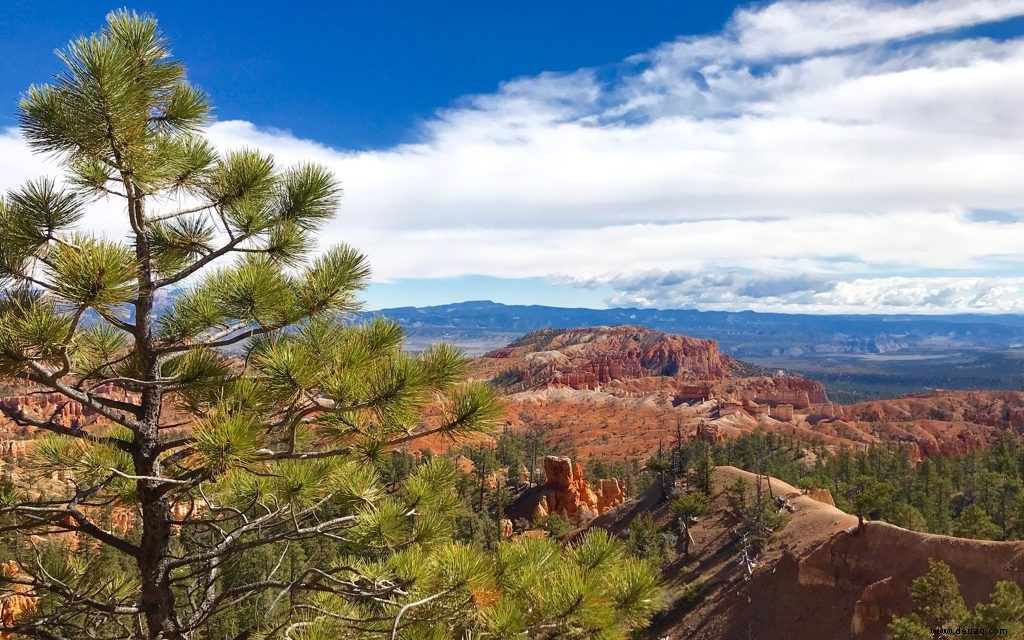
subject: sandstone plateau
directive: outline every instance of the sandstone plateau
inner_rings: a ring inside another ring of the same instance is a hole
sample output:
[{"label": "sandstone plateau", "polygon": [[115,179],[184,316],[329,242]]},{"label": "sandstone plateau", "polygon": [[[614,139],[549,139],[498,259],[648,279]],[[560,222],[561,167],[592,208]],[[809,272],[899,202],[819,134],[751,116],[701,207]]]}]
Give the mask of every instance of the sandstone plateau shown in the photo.
[{"label": "sandstone plateau", "polygon": [[902,442],[913,457],[969,451],[984,445],[1001,430],[1024,427],[1024,392],[941,392],[892,400],[843,405],[829,401],[822,383],[809,379],[745,364],[719,352],[716,341],[681,336],[635,326],[537,331],[471,362],[472,376],[490,381],[501,389],[507,404],[506,426],[514,432],[543,431],[549,441],[583,459],[593,456],[607,459],[644,458],[677,436],[717,441],[757,429],[787,433],[832,445],[862,447],[881,442]]},{"label": "sandstone plateau", "polygon": [[647,377],[670,377],[699,380],[722,380],[741,369],[737,362],[719,353],[716,342],[654,331],[640,327],[623,326],[591,329],[543,330],[528,334],[507,346],[490,352],[475,362],[475,372],[491,371],[494,376],[505,376],[502,386],[526,388],[549,385],[583,389],[594,389],[606,385]]}]

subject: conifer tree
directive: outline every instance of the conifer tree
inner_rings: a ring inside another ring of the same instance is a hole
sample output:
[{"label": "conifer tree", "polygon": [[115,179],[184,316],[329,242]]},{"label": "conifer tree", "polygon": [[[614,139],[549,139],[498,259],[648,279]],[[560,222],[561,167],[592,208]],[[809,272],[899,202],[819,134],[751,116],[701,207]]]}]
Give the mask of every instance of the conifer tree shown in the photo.
[{"label": "conifer tree", "polygon": [[952,523],[951,531],[952,535],[966,538],[996,540],[1000,539],[1003,533],[1001,528],[992,521],[981,507],[976,504],[972,504],[965,509]]},{"label": "conifer tree", "polygon": [[929,558],[929,569],[925,574],[913,581],[911,590],[913,599],[922,617],[933,626],[954,625],[966,617],[966,606],[960,593],[959,582],[946,563]]},{"label": "conifer tree", "polygon": [[1017,583],[1010,581],[999,581],[987,602],[978,602],[973,613],[969,613],[960,591],[959,581],[944,562],[929,558],[929,572],[913,580],[911,590],[915,607],[908,615],[895,617],[888,626],[894,640],[924,640],[934,636],[932,630],[939,628],[957,629],[968,634],[999,629],[1001,636],[1018,639],[1024,636],[1024,594]]},{"label": "conifer tree", "polygon": [[[319,230],[335,213],[341,192],[334,175],[316,164],[279,167],[272,157],[251,149],[221,153],[201,135],[211,111],[208,96],[190,83],[152,18],[118,10],[99,33],[74,40],[59,56],[65,68],[52,84],[30,87],[19,105],[23,137],[34,150],[58,159],[66,172],[61,181],[42,178],[8,194],[0,204],[0,271],[5,291],[0,307],[0,375],[63,397],[52,416],[3,405],[7,417],[44,435],[34,444],[34,472],[69,478],[66,488],[30,494],[24,484],[0,491],[0,529],[16,551],[16,568],[0,578],[5,588],[35,593],[38,611],[0,624],[0,631],[49,640],[80,638],[211,638],[465,637],[485,629],[502,638],[547,628],[573,635],[622,635],[646,622],[655,609],[655,570],[627,557],[615,541],[591,536],[564,553],[551,542],[505,543],[495,556],[452,541],[452,521],[460,510],[453,466],[436,459],[425,461],[399,482],[387,484],[377,470],[392,450],[424,434],[460,436],[490,428],[501,407],[490,387],[464,382],[464,362],[456,350],[443,344],[415,357],[401,352],[402,332],[392,321],[350,322],[370,271],[364,256],[345,244],[313,253]],[[93,235],[81,225],[88,206],[125,220],[126,240]],[[79,554],[57,549],[54,533],[83,538]],[[89,417],[73,424],[59,418],[62,407],[80,404]],[[132,515],[123,532],[103,521],[116,508]]]}]

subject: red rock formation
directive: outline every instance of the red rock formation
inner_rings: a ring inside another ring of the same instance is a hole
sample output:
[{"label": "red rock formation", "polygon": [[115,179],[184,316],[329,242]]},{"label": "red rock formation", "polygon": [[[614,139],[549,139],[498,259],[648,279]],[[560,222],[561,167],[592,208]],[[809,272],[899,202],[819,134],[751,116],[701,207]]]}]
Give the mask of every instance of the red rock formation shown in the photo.
[{"label": "red rock formation", "polygon": [[800,377],[789,376],[767,377],[755,377],[737,378],[715,386],[715,392],[719,395],[727,395],[735,401],[770,405],[789,404],[798,409],[807,409],[813,404],[827,403],[827,398],[823,385],[818,381]]},{"label": "red rock formation", "polygon": [[598,502],[597,508],[599,513],[602,514],[624,502],[626,497],[626,489],[625,484],[617,479],[599,479],[596,491]]},{"label": "red rock formation", "polygon": [[551,444],[571,443],[579,455],[609,459],[644,458],[657,449],[659,442],[670,441],[678,435],[712,441],[739,436],[754,429],[777,430],[833,445],[860,448],[880,442],[904,443],[912,460],[940,453],[966,452],[983,446],[1003,430],[1024,428],[1024,392],[947,392],[842,406],[828,400],[821,382],[793,376],[749,376],[752,369],[718,353],[714,343],[635,327],[617,327],[579,330],[535,332],[474,362],[472,369],[476,378],[495,378],[506,397],[506,427],[522,433],[543,426]]},{"label": "red rock formation", "polygon": [[792,421],[794,417],[794,407],[790,404],[779,404],[771,408],[770,412],[770,416],[776,420],[788,422]]},{"label": "red rock formation", "polygon": [[499,381],[520,389],[548,386],[562,386],[579,389],[594,389],[610,382],[657,376],[697,380],[720,380],[728,377],[736,365],[730,358],[719,354],[716,341],[669,334],[641,327],[622,326],[607,328],[572,329],[562,331],[542,330],[527,335],[508,346],[492,351],[475,363],[475,372],[481,377],[493,377],[510,370],[517,373],[499,377]]},{"label": "red rock formation", "polygon": [[16,460],[22,459],[26,456],[32,445],[33,440],[22,439],[20,440],[6,440],[0,441],[0,457],[7,458],[12,458]]},{"label": "red rock formation", "polygon": [[[11,627],[22,617],[36,612],[38,604],[37,597],[29,586],[15,584],[8,587],[9,592],[0,596],[0,624],[6,627]],[[22,573],[21,566],[15,561],[10,561],[0,565],[0,572],[9,577],[26,576]],[[1,632],[0,636],[5,640],[9,640],[13,635],[9,632]]]},{"label": "red rock formation", "polygon": [[475,472],[475,465],[470,458],[463,455],[454,457],[453,462],[458,470],[464,474],[471,475]]},{"label": "red rock formation", "polygon": [[560,513],[571,519],[590,519],[598,515],[597,510],[598,499],[588,483],[583,477],[582,467],[574,466],[570,458],[551,456],[546,456],[543,462],[546,480],[542,488],[542,494],[534,513],[535,517],[541,517],[554,513]]},{"label": "red rock formation", "polygon": [[110,517],[112,532],[117,533],[123,536],[127,535],[134,525],[137,518],[137,514],[134,510],[124,507],[115,507],[112,511]]},{"label": "red rock formation", "polygon": [[584,477],[582,466],[576,465],[567,457],[548,456],[544,458],[545,483],[532,492],[528,492],[510,511],[514,515],[524,516],[533,519],[555,513],[561,514],[574,521],[590,520],[622,503],[625,499],[625,485],[616,479],[603,479],[599,481],[595,491]]},{"label": "red rock formation", "polygon": [[715,443],[722,442],[724,438],[718,425],[712,425],[702,421],[698,426],[696,434],[697,439],[713,444]]},{"label": "red rock formation", "polygon": [[719,417],[724,417],[737,414],[743,410],[743,405],[733,401],[724,401],[718,404],[718,413]]},{"label": "red rock formation", "polygon": [[886,577],[867,586],[862,592],[859,600],[855,603],[853,616],[851,622],[851,633],[855,636],[863,635],[870,627],[878,627],[883,626],[900,612],[894,604],[900,601],[902,594],[892,577]]},{"label": "red rock formation", "polygon": [[805,494],[809,497],[817,501],[834,507],[835,503],[830,491],[825,488],[813,488],[807,490]]}]

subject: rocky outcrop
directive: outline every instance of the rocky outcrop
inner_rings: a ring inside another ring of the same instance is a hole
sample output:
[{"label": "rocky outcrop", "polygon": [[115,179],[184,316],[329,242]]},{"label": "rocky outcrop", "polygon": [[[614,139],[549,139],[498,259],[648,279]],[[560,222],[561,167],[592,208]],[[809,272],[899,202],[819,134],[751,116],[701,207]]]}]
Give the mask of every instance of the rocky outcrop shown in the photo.
[{"label": "rocky outcrop", "polygon": [[599,514],[602,514],[624,502],[626,497],[626,489],[625,484],[617,479],[600,479],[597,484],[596,494],[598,499],[597,509]]},{"label": "rocky outcrop", "polygon": [[718,425],[708,424],[707,422],[701,421],[698,425],[696,433],[697,440],[698,439],[711,444],[715,444],[724,441],[724,437]]},{"label": "rocky outcrop", "polygon": [[545,481],[540,499],[534,512],[534,517],[541,517],[554,513],[559,513],[573,520],[588,520],[597,516],[598,497],[583,476],[582,467],[574,465],[570,459],[565,457],[547,456],[544,460]]},{"label": "rocky outcrop", "polygon": [[563,386],[576,389],[595,389],[612,382],[651,377],[666,377],[693,380],[721,380],[729,376],[733,361],[719,353],[716,341],[699,339],[632,326],[560,330],[543,330],[531,333],[506,347],[492,351],[476,362],[476,369],[485,374],[490,371],[501,386],[523,389],[550,386]]},{"label": "rocky outcrop", "polygon": [[921,394],[886,400],[865,401],[847,405],[843,408],[845,418],[852,421],[877,422],[904,422],[924,420],[955,423],[960,422],[1003,428],[1012,428],[1024,425],[1024,392],[1016,391],[946,391],[939,393]]},{"label": "rocky outcrop", "polygon": [[805,495],[821,503],[834,507],[836,506],[830,490],[825,488],[813,488],[806,491]]},{"label": "rocky outcrop", "polygon": [[25,457],[32,447],[33,441],[26,439],[18,440],[4,440],[0,441],[0,457],[5,458],[11,458],[17,460]]},{"label": "rocky outcrop", "polygon": [[[692,564],[700,568],[702,597],[696,605],[687,602],[657,618],[649,637],[678,639],[729,640],[736,638],[771,640],[778,638],[825,638],[837,640],[884,640],[891,637],[888,627],[893,615],[905,615],[912,608],[911,583],[927,571],[930,557],[946,563],[957,579],[968,608],[988,599],[998,581],[1007,579],[1024,585],[1024,542],[993,542],[917,533],[879,522],[867,521],[858,529],[858,519],[833,507],[821,498],[774,478],[770,481],[775,495],[787,500],[794,509],[772,534],[751,572],[744,571],[737,561],[735,514],[723,489],[742,478],[751,483],[758,481],[755,475],[730,467],[715,468],[712,510],[692,525]],[[655,509],[654,519],[660,524],[672,521],[668,504]],[[675,578],[679,569],[673,564],[664,574],[667,580]]]},{"label": "rocky outcrop", "polygon": [[828,403],[824,386],[816,380],[795,376],[779,376],[773,377],[757,376],[736,379],[724,384],[715,385],[715,394],[727,396],[731,401],[776,407],[785,404],[801,410],[808,409],[813,405]]},{"label": "rocky outcrop", "polygon": [[773,418],[780,421],[789,422],[793,421],[794,417],[794,406],[790,404],[779,404],[771,408],[769,415]]},{"label": "rocky outcrop", "polygon": [[860,597],[855,604],[851,625],[851,632],[855,637],[865,634],[869,629],[882,627],[890,621],[895,614],[900,612],[892,605],[901,599],[901,594],[892,577],[886,577],[867,586],[862,592]]},{"label": "rocky outcrop", "polygon": [[545,484],[524,493],[509,511],[513,518],[525,517],[531,520],[557,513],[577,522],[590,520],[621,504],[626,499],[626,487],[619,479],[602,479],[593,487],[584,477],[582,466],[576,465],[568,457],[546,456],[543,462],[545,474]]},{"label": "rocky outcrop", "polygon": [[927,571],[929,558],[940,560],[948,565],[959,581],[964,598],[970,606],[987,598],[998,580],[1024,581],[1024,542],[997,542],[966,539],[915,532],[881,522],[867,522],[858,530],[841,531],[800,559],[797,568],[797,582],[802,585],[824,586],[842,592],[858,594],[850,627],[852,636],[868,638],[884,637],[887,625],[893,614],[904,612],[910,607],[910,582]]},{"label": "rocky outcrop", "polygon": [[[30,587],[26,585],[13,584],[5,587],[4,592],[0,597],[0,623],[5,627],[11,627],[20,619],[37,611],[38,599]],[[13,560],[0,565],[0,572],[7,577],[29,577],[23,573],[20,565]],[[7,631],[0,633],[0,639],[9,640],[13,635]]]}]

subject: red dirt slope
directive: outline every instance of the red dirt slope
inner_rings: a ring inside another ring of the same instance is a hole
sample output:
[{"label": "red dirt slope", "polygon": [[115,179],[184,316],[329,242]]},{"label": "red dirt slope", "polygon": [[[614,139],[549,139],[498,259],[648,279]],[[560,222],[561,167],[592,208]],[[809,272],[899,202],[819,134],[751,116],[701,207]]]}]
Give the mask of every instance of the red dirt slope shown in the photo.
[{"label": "red dirt slope", "polygon": [[[683,583],[703,579],[703,598],[690,609],[681,600],[657,620],[648,637],[656,638],[723,640],[739,638],[754,640],[792,639],[883,640],[891,615],[904,613],[909,605],[909,582],[926,571],[928,558],[938,558],[949,565],[958,578],[969,607],[988,597],[998,580],[1014,580],[1024,585],[1024,542],[987,542],[917,533],[883,523],[869,522],[856,532],[856,518],[812,498],[784,482],[772,478],[774,492],[788,498],[797,509],[774,535],[748,581],[735,560],[734,525],[722,493],[716,494],[713,511],[693,527],[696,560],[669,569],[675,593],[679,594]],[[753,474],[730,467],[716,469],[715,486],[719,492],[740,477],[755,481]],[[668,524],[667,508],[658,509],[659,523]]]}]

